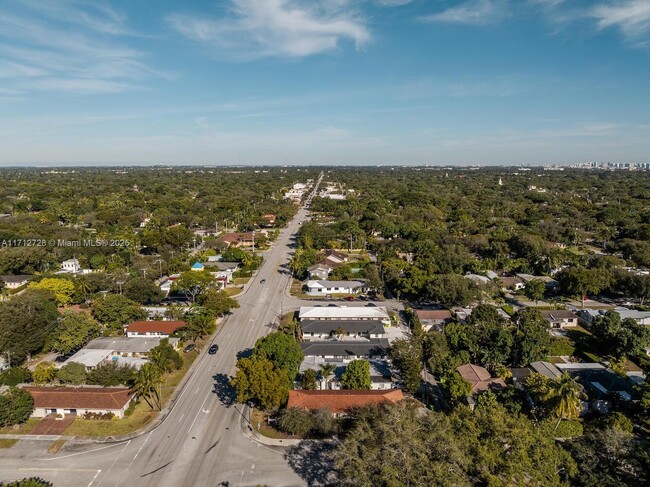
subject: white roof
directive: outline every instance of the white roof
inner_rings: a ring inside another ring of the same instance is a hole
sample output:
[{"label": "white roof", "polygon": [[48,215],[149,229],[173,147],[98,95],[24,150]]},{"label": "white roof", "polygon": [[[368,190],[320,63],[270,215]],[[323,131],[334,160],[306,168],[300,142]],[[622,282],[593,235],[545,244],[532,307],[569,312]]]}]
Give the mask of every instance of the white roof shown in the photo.
[{"label": "white roof", "polygon": [[[136,353],[147,353],[152,349],[159,345],[163,338],[159,337],[105,337],[95,339],[89,342],[82,350],[98,350],[123,353],[123,352]],[[179,341],[179,338],[167,338],[169,344],[173,346]]]},{"label": "white roof", "polygon": [[650,318],[650,312],[644,312],[632,309],[622,307],[618,307],[613,310],[618,313],[621,319],[631,318],[637,320]]},{"label": "white roof", "polygon": [[105,360],[111,355],[111,351],[105,350],[87,349],[83,348],[77,352],[63,364],[66,365],[72,362],[80,363],[87,367],[95,367]]},{"label": "white roof", "polygon": [[352,307],[342,306],[329,306],[325,307],[300,307],[299,319],[372,319],[387,320],[389,317],[385,307],[367,306]]},{"label": "white roof", "polygon": [[558,369],[563,370],[590,370],[588,369],[597,370],[605,370],[606,368],[602,364],[596,363],[558,363],[554,364]]},{"label": "white roof", "polygon": [[365,284],[359,281],[341,281],[319,280],[311,280],[307,282],[307,288],[354,288],[361,287]]}]

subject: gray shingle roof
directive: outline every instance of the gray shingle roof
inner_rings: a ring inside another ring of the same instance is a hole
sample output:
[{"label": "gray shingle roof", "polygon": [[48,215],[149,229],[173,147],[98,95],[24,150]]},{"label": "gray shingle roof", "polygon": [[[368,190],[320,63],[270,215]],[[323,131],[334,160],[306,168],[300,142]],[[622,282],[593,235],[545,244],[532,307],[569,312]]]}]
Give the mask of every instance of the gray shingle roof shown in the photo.
[{"label": "gray shingle roof", "polygon": [[307,356],[323,356],[328,355],[333,356],[348,356],[352,357],[359,356],[377,356],[387,354],[389,347],[389,343],[387,339],[372,339],[365,341],[313,341],[300,343],[303,353]]}]

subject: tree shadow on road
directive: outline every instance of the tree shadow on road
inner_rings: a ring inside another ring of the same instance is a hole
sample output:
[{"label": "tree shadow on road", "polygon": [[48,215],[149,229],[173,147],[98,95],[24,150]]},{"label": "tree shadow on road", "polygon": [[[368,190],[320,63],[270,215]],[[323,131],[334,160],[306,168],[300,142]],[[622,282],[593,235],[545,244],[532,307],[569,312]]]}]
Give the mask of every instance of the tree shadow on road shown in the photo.
[{"label": "tree shadow on road", "polygon": [[235,389],[231,386],[230,382],[230,378],[225,374],[219,374],[213,375],[214,382],[213,392],[215,392],[224,406],[229,407],[235,404],[237,396]]},{"label": "tree shadow on road", "polygon": [[238,352],[236,356],[238,360],[244,358],[249,358],[251,357],[253,353],[253,349],[252,348],[248,348]]},{"label": "tree shadow on road", "polygon": [[331,487],[339,485],[336,473],[333,468],[334,462],[332,456],[334,446],[332,442],[322,441],[315,441],[305,440],[299,444],[291,447],[287,450],[284,456],[290,467],[311,487]]}]

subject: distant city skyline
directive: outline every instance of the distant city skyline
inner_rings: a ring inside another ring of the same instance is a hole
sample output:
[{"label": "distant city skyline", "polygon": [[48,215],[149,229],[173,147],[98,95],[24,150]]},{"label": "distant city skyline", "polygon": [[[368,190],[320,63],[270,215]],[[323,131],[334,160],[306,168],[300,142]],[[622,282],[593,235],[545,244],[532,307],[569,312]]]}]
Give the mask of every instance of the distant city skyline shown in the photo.
[{"label": "distant city skyline", "polygon": [[173,1],[5,0],[0,5],[0,166],[175,164],[184,165],[455,165],[570,164],[590,162],[650,163],[650,0],[221,0],[182,3]]}]

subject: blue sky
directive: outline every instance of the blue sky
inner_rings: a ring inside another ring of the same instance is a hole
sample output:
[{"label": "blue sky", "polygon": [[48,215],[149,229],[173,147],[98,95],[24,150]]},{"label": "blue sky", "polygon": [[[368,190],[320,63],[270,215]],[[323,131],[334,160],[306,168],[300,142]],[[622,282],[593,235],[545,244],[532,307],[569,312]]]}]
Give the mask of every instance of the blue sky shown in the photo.
[{"label": "blue sky", "polygon": [[650,162],[650,0],[228,0],[179,2],[170,0],[0,0],[0,165],[160,163],[197,164],[458,164],[570,163],[584,161]]}]

